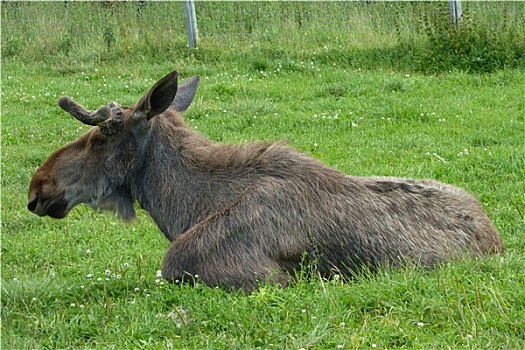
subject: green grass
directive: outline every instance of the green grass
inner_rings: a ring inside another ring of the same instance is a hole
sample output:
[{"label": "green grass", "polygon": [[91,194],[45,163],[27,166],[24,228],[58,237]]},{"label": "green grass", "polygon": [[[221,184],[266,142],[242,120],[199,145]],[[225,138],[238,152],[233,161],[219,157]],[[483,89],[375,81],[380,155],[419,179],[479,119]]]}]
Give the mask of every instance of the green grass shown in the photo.
[{"label": "green grass", "polygon": [[[388,55],[354,65],[344,60],[358,52],[374,52],[389,45],[394,23],[374,17],[367,6],[347,7],[346,18],[384,28],[347,49],[325,48],[323,25],[314,15],[301,19],[315,39],[301,42],[296,27],[290,27],[289,46],[272,45],[273,20],[269,12],[251,10],[245,18],[269,23],[223,42],[212,35],[218,23],[203,24],[201,47],[195,52],[185,49],[185,37],[174,30],[161,33],[148,30],[145,23],[133,18],[138,27],[116,36],[110,48],[96,25],[100,8],[90,3],[94,12],[75,10],[93,20],[81,22],[87,35],[72,37],[66,53],[50,34],[39,43],[29,41],[32,32],[2,24],[2,52],[19,40],[18,50],[2,56],[2,223],[2,349],[51,349],[64,348],[225,349],[454,348],[519,349],[525,347],[525,181],[525,97],[523,87],[525,72],[518,66],[481,73],[450,66],[445,70],[421,69],[422,60],[396,67]],[[126,105],[135,102],[159,78],[176,67],[183,78],[199,74],[202,78],[195,102],[184,116],[192,125],[212,139],[220,143],[281,139],[350,175],[385,175],[435,179],[463,187],[478,198],[502,235],[507,252],[501,257],[450,263],[429,271],[413,269],[381,270],[376,274],[359,276],[358,281],[322,280],[301,275],[297,283],[285,290],[266,285],[252,294],[232,293],[199,285],[194,287],[165,284],[157,275],[168,243],[145,212],[140,211],[137,221],[126,226],[110,214],[94,212],[80,204],[64,221],[37,217],[26,210],[28,184],[35,170],[52,151],[79,136],[86,128],[57,107],[57,97],[67,94],[92,110],[114,99]],[[24,4],[18,16],[40,16],[43,29],[53,11],[41,11],[44,4]],[[134,34],[141,31],[151,36],[174,35],[174,40],[164,51],[157,40],[147,44]],[[210,12],[200,3],[201,16],[218,19],[223,8],[212,2]],[[329,34],[342,42],[354,35],[343,31]],[[319,14],[335,10],[323,2]],[[418,12],[401,3],[398,11]],[[132,48],[138,55],[118,56]],[[315,8],[312,4],[296,3],[295,7]],[[286,3],[272,5],[291,12]],[[250,48],[248,42],[255,37],[259,43]],[[230,3],[237,12],[241,5]],[[70,21],[80,18],[72,13]]]},{"label": "green grass", "polygon": [[[247,61],[256,71],[264,70],[285,60],[282,70],[302,70],[300,62],[316,62],[354,68],[387,68],[432,73],[457,69],[472,72],[493,72],[503,68],[525,67],[525,2],[467,2],[463,4],[464,18],[462,27],[454,31],[449,24],[449,10],[447,2],[360,2],[199,2],[195,4],[201,43],[192,56],[200,61],[209,63],[233,60],[242,52]],[[182,2],[149,2],[144,6],[138,6],[138,2],[69,2],[37,3],[12,1],[4,3],[2,9],[2,56],[29,62],[43,59],[61,62],[63,68],[77,66],[81,62],[95,62],[173,60],[187,52],[187,42]]]}]

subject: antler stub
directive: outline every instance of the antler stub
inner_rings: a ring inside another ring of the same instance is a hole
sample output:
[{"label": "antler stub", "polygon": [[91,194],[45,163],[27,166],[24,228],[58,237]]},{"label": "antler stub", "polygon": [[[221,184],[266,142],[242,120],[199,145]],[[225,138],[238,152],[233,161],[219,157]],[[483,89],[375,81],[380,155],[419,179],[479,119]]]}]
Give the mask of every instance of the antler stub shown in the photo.
[{"label": "antler stub", "polygon": [[107,106],[101,106],[97,111],[93,112],[87,110],[82,106],[74,101],[69,97],[61,97],[58,102],[59,106],[64,110],[83,123],[89,125],[96,126],[110,118],[112,114],[111,109]]}]

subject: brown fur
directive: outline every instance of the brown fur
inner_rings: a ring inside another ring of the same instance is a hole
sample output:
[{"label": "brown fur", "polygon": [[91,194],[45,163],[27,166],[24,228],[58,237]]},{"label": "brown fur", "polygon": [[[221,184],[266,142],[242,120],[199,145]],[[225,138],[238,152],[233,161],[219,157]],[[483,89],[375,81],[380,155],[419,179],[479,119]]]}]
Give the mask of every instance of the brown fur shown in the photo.
[{"label": "brown fur", "polygon": [[28,209],[37,214],[63,218],[75,204],[87,203],[93,207],[116,211],[125,221],[135,217],[133,202],[137,201],[152,217],[171,244],[163,263],[163,277],[171,281],[192,279],[195,274],[207,285],[252,289],[261,281],[270,280],[286,286],[289,273],[300,268],[304,258],[315,263],[319,272],[327,276],[334,271],[349,274],[364,267],[373,269],[381,265],[397,265],[411,262],[427,266],[471,254],[477,256],[503,252],[503,243],[478,201],[461,189],[434,181],[393,178],[362,178],[346,175],[282,143],[257,143],[241,145],[218,145],[205,138],[187,125],[178,115],[192,102],[199,78],[188,79],[177,88],[177,76],[175,71],[161,80],[134,106],[126,108],[111,103],[111,118],[99,121],[109,110],[104,107],[93,113],[66,98],[60,101],[77,119],[98,125],[76,140],[53,153],[36,172],[30,184]]}]

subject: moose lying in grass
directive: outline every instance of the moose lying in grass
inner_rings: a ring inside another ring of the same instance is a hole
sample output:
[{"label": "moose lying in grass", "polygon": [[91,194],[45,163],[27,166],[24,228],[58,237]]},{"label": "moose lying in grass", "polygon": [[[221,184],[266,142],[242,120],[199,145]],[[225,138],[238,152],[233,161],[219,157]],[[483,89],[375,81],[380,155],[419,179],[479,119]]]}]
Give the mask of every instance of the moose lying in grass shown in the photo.
[{"label": "moose lying in grass", "polygon": [[194,76],[177,87],[177,72],[172,72],[163,78],[135,105],[125,108],[113,102],[92,113],[67,97],[60,98],[59,106],[85,124],[96,126],[73,142],[55,151],[36,172],[30,184],[28,209],[37,215],[64,218],[76,204],[86,203],[92,207],[115,211],[124,221],[135,217],[134,200],[148,212],[171,244],[163,263],[162,276],[169,281],[188,280],[196,274],[207,285],[252,290],[262,281],[268,280],[286,286],[294,270],[299,270],[304,262],[314,262],[320,275],[328,276],[334,271],[349,275],[365,267],[372,270],[381,265],[395,266],[409,262],[427,266],[468,255],[480,256],[503,252],[503,242],[476,199],[459,188],[437,182],[395,178],[357,177],[346,175],[282,143],[257,143],[237,145],[220,145],[208,140],[186,124],[179,115],[190,106],[200,79]]}]

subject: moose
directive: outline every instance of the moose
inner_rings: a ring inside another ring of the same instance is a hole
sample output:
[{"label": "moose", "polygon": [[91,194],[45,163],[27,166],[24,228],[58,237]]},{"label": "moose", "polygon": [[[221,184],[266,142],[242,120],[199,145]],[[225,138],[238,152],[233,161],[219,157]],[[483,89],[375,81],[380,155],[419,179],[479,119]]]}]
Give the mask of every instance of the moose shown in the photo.
[{"label": "moose", "polygon": [[37,170],[30,183],[27,209],[36,215],[63,219],[78,203],[85,203],[95,209],[114,211],[122,220],[129,221],[135,218],[134,201],[147,211],[167,239],[171,242],[163,261],[162,277],[171,282],[191,281],[196,274],[205,285],[252,291],[265,282],[287,287],[305,263],[313,264],[319,275],[329,277],[337,274],[352,276],[363,269],[374,271],[381,266],[401,266],[411,264],[427,267],[465,257],[480,257],[503,252],[503,242],[478,201],[462,189],[435,181],[385,177],[356,177],[345,174],[282,142],[261,142],[237,144],[219,144],[210,140],[188,125],[179,115],[189,107],[194,98],[200,77],[188,78],[178,86],[178,73],[174,71],[161,78],[135,105],[125,107],[113,102],[94,111],[87,110],[67,96],[59,98],[59,106],[81,122],[93,127],[79,138],[55,151]]}]

